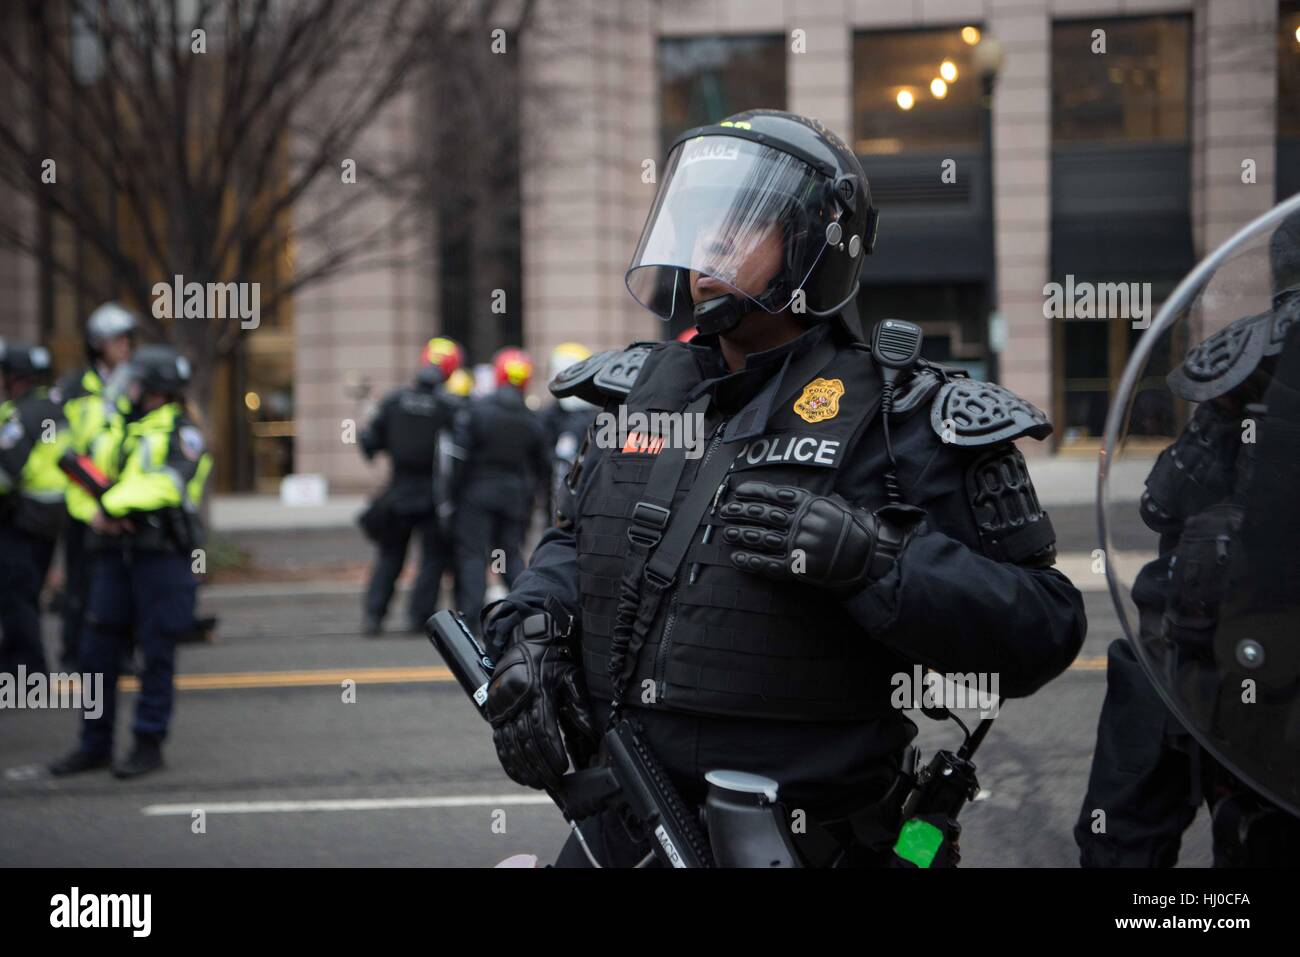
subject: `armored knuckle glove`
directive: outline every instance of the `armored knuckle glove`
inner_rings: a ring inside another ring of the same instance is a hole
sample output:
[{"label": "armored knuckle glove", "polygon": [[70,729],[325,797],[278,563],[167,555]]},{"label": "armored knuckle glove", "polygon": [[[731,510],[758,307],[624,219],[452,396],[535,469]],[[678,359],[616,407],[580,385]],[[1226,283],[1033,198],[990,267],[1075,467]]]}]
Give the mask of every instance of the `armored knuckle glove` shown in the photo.
[{"label": "armored knuckle glove", "polygon": [[568,770],[570,753],[578,767],[585,763],[594,749],[595,726],[586,702],[581,673],[573,660],[568,644],[553,635],[547,615],[539,614],[525,619],[495,666],[484,711],[493,729],[494,744],[503,768],[511,779],[525,786],[542,789],[557,787],[560,777]]},{"label": "armored knuckle glove", "polygon": [[731,554],[734,565],[743,570],[778,580],[795,581],[848,594],[878,580],[890,571],[923,513],[909,506],[888,506],[873,513],[856,508],[837,495],[815,495],[803,489],[747,480],[736,487],[718,513],[724,524],[723,542],[739,547]]}]

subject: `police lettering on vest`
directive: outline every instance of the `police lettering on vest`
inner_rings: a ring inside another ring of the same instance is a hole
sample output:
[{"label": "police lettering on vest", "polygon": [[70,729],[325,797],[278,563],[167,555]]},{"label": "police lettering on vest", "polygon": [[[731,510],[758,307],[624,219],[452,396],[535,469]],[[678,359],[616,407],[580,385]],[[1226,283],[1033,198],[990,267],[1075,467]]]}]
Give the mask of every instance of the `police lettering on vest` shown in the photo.
[{"label": "police lettering on vest", "polygon": [[830,467],[837,467],[843,443],[839,440],[822,438],[810,435],[791,434],[760,438],[744,445],[737,458],[735,469],[768,464],[789,463]]}]

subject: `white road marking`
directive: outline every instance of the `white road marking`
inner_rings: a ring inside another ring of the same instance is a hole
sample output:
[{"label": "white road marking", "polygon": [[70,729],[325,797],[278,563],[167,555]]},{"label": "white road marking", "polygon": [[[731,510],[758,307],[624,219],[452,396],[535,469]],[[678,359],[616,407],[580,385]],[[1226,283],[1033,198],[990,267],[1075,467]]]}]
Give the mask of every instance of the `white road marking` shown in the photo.
[{"label": "white road marking", "polygon": [[191,816],[196,809],[212,814],[296,813],[330,811],[359,811],[424,808],[496,807],[512,805],[548,805],[553,802],[545,795],[504,795],[427,796],[423,797],[376,799],[337,799],[226,802],[205,803],[200,801],[183,804],[160,804],[144,806],[142,813],[147,816]]}]

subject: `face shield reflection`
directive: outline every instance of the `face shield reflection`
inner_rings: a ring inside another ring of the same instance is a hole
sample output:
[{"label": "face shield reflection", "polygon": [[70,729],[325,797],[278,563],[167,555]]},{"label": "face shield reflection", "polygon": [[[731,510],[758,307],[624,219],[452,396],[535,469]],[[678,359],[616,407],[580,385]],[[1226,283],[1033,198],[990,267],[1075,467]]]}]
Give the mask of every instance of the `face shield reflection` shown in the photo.
[{"label": "face shield reflection", "polygon": [[666,320],[678,309],[728,293],[743,296],[773,314],[787,308],[826,248],[826,227],[840,216],[828,179],[791,154],[735,137],[706,135],[679,144],[670,155],[665,177],[626,276],[629,291],[644,306]]},{"label": "face shield reflection", "polygon": [[[1247,785],[1291,813],[1300,815],[1300,594],[1300,503],[1300,358],[1300,197],[1294,197],[1250,225],[1204,261],[1169,299],[1131,357],[1108,422],[1100,503],[1106,570],[1122,627],[1156,691],[1178,720],[1218,762]],[[1129,470],[1144,477],[1140,490],[1114,477]]]}]

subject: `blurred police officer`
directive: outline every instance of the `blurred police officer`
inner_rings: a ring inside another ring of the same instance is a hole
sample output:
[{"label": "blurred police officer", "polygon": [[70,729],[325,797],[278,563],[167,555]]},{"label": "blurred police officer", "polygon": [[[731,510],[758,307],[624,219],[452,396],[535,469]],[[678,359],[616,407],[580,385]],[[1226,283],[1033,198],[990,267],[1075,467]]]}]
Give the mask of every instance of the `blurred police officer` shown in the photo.
[{"label": "blurred police officer", "polygon": [[504,574],[507,584],[512,584],[523,569],[522,548],[533,506],[550,473],[551,461],[545,430],[539,418],[526,404],[524,392],[534,369],[528,354],[513,347],[498,351],[493,362],[495,391],[475,401],[457,414],[454,430],[452,488],[454,497],[457,574],[456,605],[475,624],[484,599],[489,558],[495,553],[505,561],[493,569]]},{"label": "blurred police officer", "polygon": [[392,467],[390,481],[373,506],[379,514],[371,529],[377,545],[377,555],[364,599],[363,632],[372,636],[380,634],[396,582],[402,570],[412,533],[419,532],[421,552],[418,576],[408,602],[408,630],[420,632],[426,619],[435,611],[443,572],[452,566],[449,539],[442,533],[438,511],[446,490],[437,473],[441,438],[450,427],[454,410],[442,390],[450,375],[460,367],[459,349],[450,340],[434,339],[422,351],[422,363],[413,383],[387,394],[361,436],[361,448],[368,461],[381,451],[388,453]]},{"label": "blurred police officer", "polygon": [[167,733],[173,707],[176,640],[193,629],[196,585],[192,567],[194,551],[204,543],[199,510],[212,462],[201,433],[184,407],[183,394],[191,378],[189,361],[168,346],[148,345],[139,347],[117,375],[129,411],[113,416],[108,440],[95,443],[94,464],[104,479],[78,516],[92,531],[88,543],[90,588],[80,652],[82,669],[104,675],[105,706],[99,718],[84,717],[79,747],[50,767],[54,774],[69,774],[104,766],[111,761],[119,661],[123,647],[133,636],[144,659],[133,725],[134,745],[128,756],[112,768],[118,777],[134,777],[162,767],[161,747]]},{"label": "blurred police officer", "polygon": [[31,671],[45,671],[46,661],[41,637],[40,596],[58,535],[66,514],[63,503],[65,481],[57,461],[66,441],[63,416],[58,405],[49,395],[50,355],[43,347],[0,342],[0,386],[5,400],[0,405],[0,671],[12,672],[21,664]]},{"label": "blurred police officer", "polygon": [[[139,324],[135,315],[119,303],[107,301],[92,312],[86,322],[84,340],[87,366],[62,378],[57,389],[68,424],[70,448],[78,455],[93,455],[93,445],[97,438],[107,435],[109,422],[115,412],[105,395],[105,383],[130,357]],[[81,635],[88,584],[85,546],[88,530],[82,521],[72,517],[64,531],[64,565],[65,573],[61,661],[67,667],[76,668],[77,644]],[[87,492],[75,483],[69,483],[67,489],[68,513],[85,513],[90,506]]]},{"label": "blurred police officer", "polygon": [[[499,656],[486,703],[499,758],[514,781],[549,788],[569,765],[561,722],[573,740],[621,715],[633,716],[685,800],[702,804],[706,772],[723,767],[775,779],[789,805],[806,811],[809,843],[820,841],[820,862],[880,863],[895,841],[876,809],[917,729],[891,702],[897,676],[919,662],[943,672],[996,673],[1002,696],[1027,696],[1069,666],[1086,632],[1081,595],[1054,564],[1054,535],[1013,439],[1050,433],[1044,414],[1006,390],[915,359],[920,329],[891,325],[878,354],[857,342],[857,275],[876,232],[867,179],[855,154],[818,121],[760,109],[682,135],[668,156],[658,194],[626,278],[630,293],[664,320],[693,316],[700,336],[599,355],[563,374],[551,392],[586,396],[629,423],[614,443],[594,428],[567,485],[572,494],[508,596],[483,612],[485,636]],[[650,840],[611,811],[580,822],[588,846],[605,865],[631,866],[649,854]],[[542,635],[522,621],[556,604],[580,631],[575,658],[566,658],[563,622]],[[679,436],[633,424],[632,415],[680,413]],[[561,865],[587,861],[575,837],[560,855]],[[703,416],[702,441],[682,441],[694,417]]]},{"label": "blurred police officer", "polygon": [[[546,431],[547,443],[552,456],[552,470],[546,486],[545,525],[551,525],[555,519],[555,508],[564,477],[572,466],[582,441],[598,410],[596,406],[577,396],[565,396],[555,400],[539,414]],[[565,370],[591,356],[590,350],[577,342],[564,342],[552,351],[549,368],[552,381]]]}]

